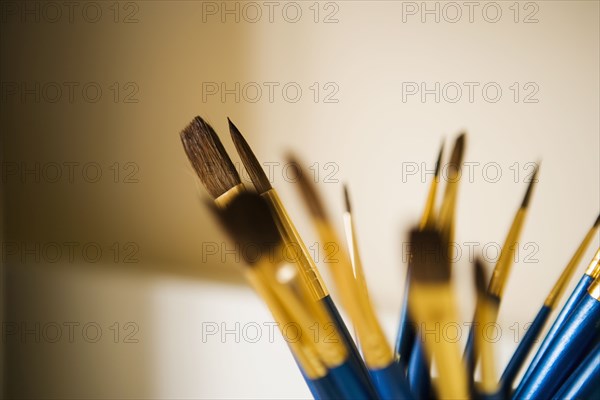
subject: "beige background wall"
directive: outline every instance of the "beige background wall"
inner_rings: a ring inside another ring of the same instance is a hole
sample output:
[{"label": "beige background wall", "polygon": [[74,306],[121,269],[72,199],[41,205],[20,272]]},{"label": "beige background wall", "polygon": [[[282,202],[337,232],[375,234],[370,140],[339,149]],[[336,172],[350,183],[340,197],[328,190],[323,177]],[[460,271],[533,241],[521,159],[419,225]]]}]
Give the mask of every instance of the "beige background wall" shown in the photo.
[{"label": "beige background wall", "polygon": [[[540,178],[501,312],[503,334],[499,364],[503,366],[515,345],[511,325],[529,322],[552,283],[599,212],[599,13],[598,2],[521,2],[516,23],[513,2],[480,2],[469,21],[469,8],[461,6],[462,19],[452,24],[456,10],[436,1],[427,4],[440,10],[438,23],[432,14],[422,15],[421,2],[338,2],[276,4],[271,21],[264,3],[227,3],[240,13],[222,16],[222,2],[134,2],[118,4],[118,15],[112,3],[82,3],[70,19],[67,9],[55,23],[53,11],[36,2],[40,22],[13,2],[2,10],[1,50],[3,169],[5,322],[29,325],[97,322],[104,330],[97,344],[63,338],[56,343],[9,334],[5,343],[5,388],[11,397],[274,397],[307,395],[282,344],[199,340],[206,323],[269,321],[265,310],[239,279],[232,254],[205,255],[207,247],[224,239],[198,198],[206,197],[185,157],[178,138],[178,131],[197,113],[211,121],[239,166],[227,133],[226,116],[230,116],[246,135],[262,162],[272,165],[274,182],[310,246],[317,241],[291,183],[285,177],[283,153],[292,149],[312,168],[333,212],[341,212],[341,181],[350,183],[368,282],[391,339],[402,294],[403,268],[401,246],[406,231],[418,218],[428,188],[420,173],[431,168],[441,140],[448,145],[460,129],[469,132],[466,161],[477,163],[461,185],[456,237],[464,254],[455,270],[465,319],[470,319],[471,303],[467,242],[476,242],[475,255],[486,245],[493,260],[496,243],[501,243],[525,188],[529,162],[543,159]],[[138,343],[114,343],[112,323],[136,323]],[[405,92],[424,83],[429,89],[440,83],[440,99]],[[90,242],[103,253],[94,264],[82,248]],[[232,89],[238,81],[240,90],[222,98],[221,83]],[[39,81],[38,99],[22,89],[33,87]],[[98,85],[103,92],[97,103],[89,100]],[[493,87],[501,87],[502,98],[492,103]],[[66,255],[71,242],[77,243],[73,260]],[[456,86],[462,89],[462,98],[453,104]],[[64,254],[52,264],[53,248]],[[19,174],[39,164],[39,173]],[[263,16],[253,23],[257,4]],[[53,102],[57,84],[64,92]],[[57,182],[54,178],[55,163],[61,166]],[[471,103],[467,84],[475,87]],[[417,164],[417,175],[405,174]],[[93,182],[97,166],[103,175]],[[496,7],[503,13],[494,24]],[[294,88],[303,90],[296,103]],[[68,85],[75,87],[71,101]],[[93,11],[100,7],[98,23]]]}]

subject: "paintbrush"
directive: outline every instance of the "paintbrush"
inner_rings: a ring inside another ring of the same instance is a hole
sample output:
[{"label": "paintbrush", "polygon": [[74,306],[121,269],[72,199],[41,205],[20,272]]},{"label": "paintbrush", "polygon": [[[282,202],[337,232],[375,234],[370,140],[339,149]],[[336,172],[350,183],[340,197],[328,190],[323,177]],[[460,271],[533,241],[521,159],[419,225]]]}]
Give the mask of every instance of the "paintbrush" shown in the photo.
[{"label": "paintbrush", "polygon": [[582,277],[570,295],[565,304],[556,318],[537,351],[533,359],[530,363],[522,379],[517,388],[518,391],[531,380],[539,362],[544,358],[551,344],[555,339],[572,312],[578,304],[587,294],[587,290],[595,279],[600,275],[600,250],[599,248],[594,257],[586,269]]},{"label": "paintbrush", "polygon": [[344,186],[344,199],[345,206],[344,223],[349,251],[355,278],[355,287],[353,291],[358,301],[351,314],[354,325],[358,333],[359,341],[368,368],[379,394],[382,399],[411,399],[412,397],[408,384],[405,380],[404,374],[400,366],[395,362],[393,350],[388,344],[369,296],[361,258],[358,248],[356,231],[349,194],[347,186]]},{"label": "paintbrush", "polygon": [[481,380],[478,386],[478,392],[485,398],[491,398],[497,393],[498,387],[493,346],[491,342],[485,338],[483,328],[495,323],[495,311],[498,307],[498,298],[489,294],[486,288],[488,281],[485,276],[485,271],[481,260],[477,259],[474,264],[474,277],[477,296],[475,316],[475,338],[474,349],[477,356],[481,361]]},{"label": "paintbrush", "polygon": [[340,314],[330,296],[326,286],[317,268],[297,230],[294,225],[276,191],[273,187],[249,145],[237,127],[228,119],[231,136],[237,151],[248,174],[257,191],[268,203],[278,228],[286,244],[295,252],[294,257],[297,261],[298,270],[305,283],[310,290],[314,301],[322,302],[336,325],[349,352],[350,358],[356,372],[361,378],[363,384],[373,397],[377,396],[376,392],[370,379],[365,365],[359,354],[355,344]]},{"label": "paintbrush", "polygon": [[[542,331],[550,315],[560,300],[563,293],[576,270],[585,252],[594,238],[600,223],[600,215],[592,226],[588,231],[553,287],[529,328],[513,354],[502,375],[501,380],[502,392],[509,393],[512,389],[513,383],[538,337]],[[595,264],[600,258],[600,250],[599,248],[592,263]],[[554,334],[552,328],[546,337],[551,340]],[[561,322],[558,322],[557,327],[554,331],[560,326]]]},{"label": "paintbrush", "polygon": [[[518,246],[518,242],[523,226],[537,178],[539,170],[539,164],[535,170],[519,208],[516,213],[502,247],[491,278],[488,289],[489,294],[498,299],[493,322],[497,320],[497,315],[502,298],[511,270],[514,260],[514,255]],[[473,325],[471,325],[465,349],[464,356],[467,366],[467,373],[472,377],[476,367],[477,361],[474,356],[473,348],[474,340],[474,332]]]},{"label": "paintbrush", "polygon": [[[445,327],[451,324],[458,324],[458,319],[453,291],[451,285],[451,269],[448,254],[448,244],[443,238],[440,232],[433,229],[415,230],[410,234],[411,265],[410,312],[417,324],[420,337],[424,344],[427,353],[439,372],[439,377],[436,383],[436,392],[440,398],[465,399],[469,397],[467,375],[460,357],[460,352],[458,344],[443,337],[439,333],[440,327]],[[427,340],[426,334],[435,332],[435,340]]]},{"label": "paintbrush", "polygon": [[[281,237],[273,223],[269,210],[263,199],[254,194],[244,193],[231,197],[226,205],[219,209],[212,207],[213,211],[223,226],[238,245],[239,252],[245,262],[244,276],[267,305],[279,327],[311,391],[316,398],[337,398],[343,395],[329,374],[325,366],[317,354],[314,344],[309,341],[288,340],[284,329],[292,324],[296,324],[300,317],[278,299],[275,290],[283,285],[267,281],[268,269],[274,260],[272,256],[281,243]],[[251,247],[253,252],[242,251]]]},{"label": "paintbrush", "polygon": [[232,198],[245,189],[239,175],[212,126],[205,121],[201,117],[197,116],[183,129],[180,135],[183,146],[189,160],[205,188],[218,206],[222,207]]},{"label": "paintbrush", "polygon": [[297,158],[291,154],[287,154],[288,166],[296,168],[296,180],[298,191],[311,216],[311,220],[319,238],[323,250],[325,263],[328,267],[335,285],[336,292],[340,297],[344,308],[349,314],[357,309],[357,298],[355,292],[356,283],[350,257],[346,250],[340,244],[342,243],[316,186],[308,177],[307,173],[301,166]]},{"label": "paintbrush", "polygon": [[458,188],[461,176],[462,162],[464,155],[466,143],[466,133],[462,133],[456,138],[452,151],[450,160],[447,166],[447,180],[437,222],[439,227],[440,231],[449,245],[452,245],[454,238],[454,230],[455,210],[457,202]]},{"label": "paintbrush", "polygon": [[600,277],[597,277],[589,287],[584,295],[566,319],[554,337],[550,342],[544,355],[534,368],[529,378],[520,384],[512,398],[517,399],[550,399],[559,389],[583,359],[600,333]]},{"label": "paintbrush", "polygon": [[[410,358],[416,335],[414,325],[408,313],[408,307],[410,283],[410,270],[407,268],[405,280],[404,292],[400,315],[400,319],[396,342],[395,350],[398,362],[406,368]],[[439,182],[441,167],[441,160],[443,155],[444,145],[442,141],[436,161],[434,177],[430,184],[429,190],[424,210],[421,219],[420,226],[421,230],[428,226],[434,226],[437,215],[435,205],[437,190]],[[416,370],[422,370],[418,366]]]},{"label": "paintbrush", "polygon": [[598,342],[580,365],[570,376],[553,398],[557,400],[570,399],[586,399],[599,398],[594,396],[594,391],[600,390],[600,342]]},{"label": "paintbrush", "polygon": [[[427,358],[422,342],[417,338],[413,319],[409,316],[410,270],[410,263],[406,272],[404,295],[404,300],[402,305],[396,347],[399,361],[406,365],[409,384],[412,392],[416,398],[422,398],[428,395],[431,390],[430,371],[430,362]],[[434,178],[430,185],[424,210],[420,221],[419,228],[434,227],[438,216],[435,204],[441,169],[441,163],[444,146],[443,141],[437,157]],[[460,136],[456,141],[460,144],[454,146],[452,157],[454,163],[460,165],[464,144],[464,136]]]}]

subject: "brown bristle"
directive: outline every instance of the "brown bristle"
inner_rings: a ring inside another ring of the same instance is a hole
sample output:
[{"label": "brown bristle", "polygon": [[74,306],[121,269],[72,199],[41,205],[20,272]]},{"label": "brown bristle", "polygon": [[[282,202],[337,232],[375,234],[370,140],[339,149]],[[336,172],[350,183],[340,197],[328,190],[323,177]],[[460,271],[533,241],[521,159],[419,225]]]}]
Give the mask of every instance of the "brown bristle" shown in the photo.
[{"label": "brown bristle", "polygon": [[229,127],[232,139],[239,155],[258,193],[262,194],[271,189],[272,187],[267,176],[261,166],[251,148],[239,130],[228,117]]},{"label": "brown bristle", "polygon": [[466,138],[466,133],[461,133],[455,140],[453,149],[451,155],[450,161],[448,166],[450,171],[456,172],[460,170],[464,154]]},{"label": "brown bristle", "polygon": [[215,210],[225,228],[236,243],[240,246],[238,250],[247,263],[251,265],[272,253],[273,249],[280,245],[282,240],[268,205],[263,197],[256,193],[248,192],[243,192],[238,195],[223,209]]},{"label": "brown bristle", "polygon": [[343,186],[344,201],[345,207],[345,211],[349,213],[353,212],[352,211],[349,193],[348,187],[345,183]]},{"label": "brown bristle", "polygon": [[309,175],[301,167],[299,162],[293,154],[288,154],[286,158],[289,165],[291,165],[296,169],[297,175],[297,182],[299,186],[300,192],[310,212],[313,217],[322,220],[328,220],[328,216],[321,197],[319,194],[315,184],[309,179]]},{"label": "brown bristle", "polygon": [[205,121],[201,117],[197,116],[183,130],[180,135],[186,153],[193,167],[206,189],[214,199],[218,197],[233,187],[241,183],[239,175],[216,133],[212,127]]},{"label": "brown bristle", "polygon": [[445,244],[440,232],[434,229],[423,229],[425,230],[414,229],[410,234],[410,251],[411,255],[410,262],[410,266],[412,278],[421,283],[444,283],[450,281],[450,264],[448,254],[448,246]]},{"label": "brown bristle", "polygon": [[596,227],[600,226],[600,216],[599,214],[593,226]]},{"label": "brown bristle", "polygon": [[481,260],[477,258],[474,264],[474,278],[476,291],[479,296],[483,296],[487,290],[488,282],[486,275],[484,266]]},{"label": "brown bristle", "polygon": [[441,168],[441,162],[443,155],[444,146],[444,142],[442,140],[442,142],[438,155],[436,162],[435,171],[435,176],[436,178],[439,177]]},{"label": "brown bristle", "polygon": [[527,208],[531,199],[532,193],[536,183],[538,182],[537,177],[539,170],[539,163],[537,163],[534,172],[533,176],[532,176],[528,186],[524,197],[522,201],[521,208]]}]

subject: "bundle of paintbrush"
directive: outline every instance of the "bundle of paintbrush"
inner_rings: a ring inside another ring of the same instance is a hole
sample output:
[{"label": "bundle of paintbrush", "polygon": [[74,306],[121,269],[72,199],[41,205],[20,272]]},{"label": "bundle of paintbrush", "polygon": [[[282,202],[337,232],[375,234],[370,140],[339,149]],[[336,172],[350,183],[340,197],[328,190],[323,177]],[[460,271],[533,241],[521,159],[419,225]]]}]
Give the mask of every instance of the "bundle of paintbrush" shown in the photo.
[{"label": "bundle of paintbrush", "polygon": [[[485,278],[485,266],[478,260],[474,264],[476,307],[464,354],[456,340],[439,335],[440,327],[460,326],[452,280],[455,213],[466,137],[463,133],[455,140],[448,166],[447,179],[439,208],[436,204],[443,150],[439,151],[436,168],[419,225],[410,231],[410,261],[406,270],[405,293],[395,349],[387,342],[369,295],[358,247],[358,240],[348,188],[344,186],[345,211],[343,217],[347,247],[340,247],[341,240],[316,188],[293,155],[288,159],[298,170],[298,188],[326,252],[337,252],[328,264],[337,294],[355,332],[353,338],[330,295],[317,267],[260,163],[236,126],[229,120],[231,137],[254,187],[247,191],[213,127],[197,116],[180,134],[184,148],[197,174],[214,201],[210,208],[237,247],[244,260],[244,275],[269,308],[280,328],[293,324],[298,329],[313,334],[301,335],[299,340],[287,340],[289,348],[314,397],[318,399],[360,399],[575,398],[586,398],[599,392],[600,272],[600,249],[559,314],[516,389],[514,383],[528,356],[597,231],[600,216],[588,232],[556,283],[501,376],[497,377],[493,344],[486,340],[482,327],[496,322],[504,290],[511,270],[516,246],[529,206],[538,170],[533,176],[508,233],[489,282]],[[479,364],[481,378],[475,381],[475,371]]]}]

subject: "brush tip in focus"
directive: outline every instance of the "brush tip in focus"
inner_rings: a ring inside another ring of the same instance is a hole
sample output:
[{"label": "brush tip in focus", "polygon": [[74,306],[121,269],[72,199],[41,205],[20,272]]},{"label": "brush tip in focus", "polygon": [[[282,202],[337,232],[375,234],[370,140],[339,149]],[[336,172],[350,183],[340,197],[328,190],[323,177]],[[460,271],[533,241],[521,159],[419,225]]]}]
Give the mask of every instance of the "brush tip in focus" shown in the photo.
[{"label": "brush tip in focus", "polygon": [[261,165],[247,142],[235,124],[228,117],[228,122],[231,136],[237,151],[257,191],[261,194],[266,192],[272,188],[271,184]]},{"label": "brush tip in focus", "polygon": [[540,166],[540,162],[537,162],[536,165],[535,169],[528,186],[524,197],[521,206],[521,208],[527,208],[530,202],[533,190],[533,189],[538,181],[538,179],[537,178]]},{"label": "brush tip in focus", "polygon": [[413,229],[410,234],[410,262],[411,278],[418,282],[427,283],[447,283],[450,279],[450,264],[448,254],[448,247],[441,234],[438,230],[427,228],[425,229]]},{"label": "brush tip in focus", "polygon": [[185,151],[193,167],[206,189],[211,195],[215,199],[233,187],[241,183],[241,179],[212,126],[200,117],[196,116],[180,133],[181,140]]}]

